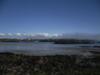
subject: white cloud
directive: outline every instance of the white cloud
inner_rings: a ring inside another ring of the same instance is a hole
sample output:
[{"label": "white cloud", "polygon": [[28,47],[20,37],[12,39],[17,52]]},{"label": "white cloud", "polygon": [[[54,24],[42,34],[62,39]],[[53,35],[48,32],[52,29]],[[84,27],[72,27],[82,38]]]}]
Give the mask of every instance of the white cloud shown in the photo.
[{"label": "white cloud", "polygon": [[3,33],[0,33],[0,36],[5,36],[7,34]]},{"label": "white cloud", "polygon": [[14,35],[11,33],[7,33],[7,35],[12,36]]},{"label": "white cloud", "polygon": [[61,35],[59,34],[53,34],[52,36],[53,36],[57,37]]},{"label": "white cloud", "polygon": [[19,33],[14,34],[17,36],[21,36],[23,34]]},{"label": "white cloud", "polygon": [[13,38],[21,38],[19,37],[24,38],[37,38],[35,39],[42,38],[42,39],[45,38],[43,39],[48,38],[72,38],[85,39],[95,39],[100,40],[100,34],[94,34],[96,35],[88,34],[81,34],[83,33],[79,34],[56,34],[42,33],[35,33],[37,34],[29,33],[31,34],[27,33],[29,34],[25,33],[0,33],[0,37],[3,38],[1,37],[8,38],[6,37]]}]

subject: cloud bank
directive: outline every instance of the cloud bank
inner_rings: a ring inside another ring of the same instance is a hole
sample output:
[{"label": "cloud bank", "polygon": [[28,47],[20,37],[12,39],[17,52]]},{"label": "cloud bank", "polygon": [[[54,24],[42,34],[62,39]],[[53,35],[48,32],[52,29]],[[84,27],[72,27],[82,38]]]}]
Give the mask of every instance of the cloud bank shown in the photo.
[{"label": "cloud bank", "polygon": [[0,33],[0,38],[23,38],[21,39],[27,38],[36,39],[40,39],[53,38],[66,38],[64,39],[68,38],[72,38],[73,40],[73,38],[78,39],[91,39],[100,40],[100,34],[85,34],[81,33],[73,34],[56,34],[42,33],[31,34],[33,33],[29,34],[25,33]]}]

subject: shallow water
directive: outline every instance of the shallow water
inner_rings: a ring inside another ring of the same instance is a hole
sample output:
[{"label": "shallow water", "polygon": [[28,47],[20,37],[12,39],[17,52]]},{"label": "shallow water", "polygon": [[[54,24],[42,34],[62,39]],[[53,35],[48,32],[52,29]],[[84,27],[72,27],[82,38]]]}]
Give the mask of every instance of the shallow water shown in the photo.
[{"label": "shallow water", "polygon": [[28,42],[30,43],[26,42],[28,43],[24,42],[0,42],[0,52],[7,52],[22,53],[26,54],[39,55],[58,55],[73,54],[90,54],[87,49],[87,52],[86,50],[81,48],[80,46],[91,46],[95,44],[60,44],[46,43],[38,43]]}]

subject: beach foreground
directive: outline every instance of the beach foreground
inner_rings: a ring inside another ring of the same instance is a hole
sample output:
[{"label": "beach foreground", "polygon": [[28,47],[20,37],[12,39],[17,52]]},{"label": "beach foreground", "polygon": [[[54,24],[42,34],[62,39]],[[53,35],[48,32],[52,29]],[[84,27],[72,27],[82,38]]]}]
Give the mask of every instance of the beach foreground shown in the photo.
[{"label": "beach foreground", "polygon": [[45,56],[30,56],[21,54],[5,53],[0,53],[0,75],[100,75],[100,56],[99,54],[94,52],[94,55],[90,57],[86,57],[79,55],[81,56],[77,55],[61,55]]}]

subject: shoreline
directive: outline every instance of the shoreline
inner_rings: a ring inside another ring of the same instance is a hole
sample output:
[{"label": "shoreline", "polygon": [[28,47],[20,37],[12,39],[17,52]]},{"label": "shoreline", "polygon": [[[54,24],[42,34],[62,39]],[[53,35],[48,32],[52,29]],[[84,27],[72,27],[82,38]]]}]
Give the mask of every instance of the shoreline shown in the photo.
[{"label": "shoreline", "polygon": [[82,55],[87,57],[90,56],[88,57],[95,55],[93,54],[98,53],[99,55],[100,51],[100,48],[67,48],[64,50],[59,50],[61,49],[55,50],[16,50],[18,49],[14,50],[4,50],[3,52],[3,49],[0,53],[5,53],[9,52],[7,53],[20,54],[32,56],[48,56],[61,55],[70,55],[68,56],[75,55],[80,55],[78,56]]}]

